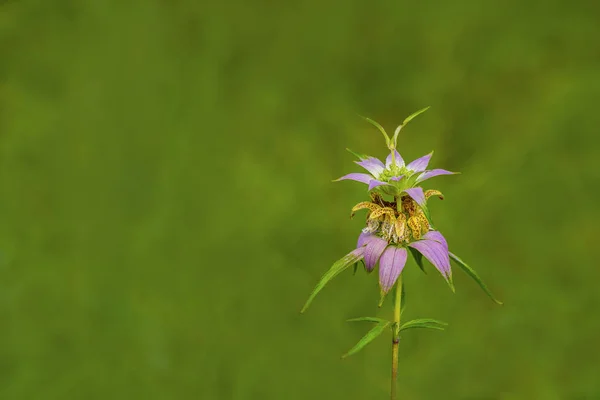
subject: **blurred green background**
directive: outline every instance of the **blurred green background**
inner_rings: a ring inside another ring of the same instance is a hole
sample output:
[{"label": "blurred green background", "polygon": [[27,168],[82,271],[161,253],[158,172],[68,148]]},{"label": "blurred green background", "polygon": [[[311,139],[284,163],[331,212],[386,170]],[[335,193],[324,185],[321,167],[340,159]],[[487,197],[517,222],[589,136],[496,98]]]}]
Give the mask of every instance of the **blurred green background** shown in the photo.
[{"label": "blurred green background", "polygon": [[0,1],[0,399],[382,399],[389,395],[390,337],[383,337],[349,360],[339,359],[369,328],[344,322],[348,317],[391,315],[391,301],[378,310],[377,275],[343,273],[319,295],[305,316],[298,312],[322,272],[353,247],[363,219],[348,220],[350,207],[367,197],[362,184],[330,180],[359,169],[345,147],[384,158],[382,135],[358,117],[358,113],[376,119],[391,131],[408,114],[429,104],[433,107],[402,132],[398,147],[408,161],[436,149],[431,166],[461,171],[462,175],[431,179],[424,187],[442,189],[447,199],[431,202],[432,214],[454,251],[473,266],[506,305],[497,307],[463,272],[455,268],[456,295],[451,293],[438,273],[422,274],[412,263],[406,270],[407,318],[433,317],[451,323],[446,332],[408,331],[400,344],[400,399],[600,399],[600,349],[598,228],[600,54],[598,50],[600,4],[593,1],[394,2],[388,1],[215,2],[184,0],[8,0]]}]

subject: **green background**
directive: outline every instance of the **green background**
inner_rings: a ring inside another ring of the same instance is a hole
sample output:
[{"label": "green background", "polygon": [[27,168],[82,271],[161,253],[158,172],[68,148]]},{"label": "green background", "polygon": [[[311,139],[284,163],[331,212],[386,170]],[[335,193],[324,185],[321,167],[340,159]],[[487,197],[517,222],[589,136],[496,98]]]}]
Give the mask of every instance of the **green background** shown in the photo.
[{"label": "green background", "polygon": [[390,340],[383,337],[350,359],[339,359],[368,329],[368,325],[345,323],[346,318],[365,316],[391,317],[391,301],[378,310],[377,275],[344,273],[325,288],[304,316],[298,312],[322,272],[353,247],[363,219],[348,220],[350,207],[367,197],[364,185],[330,180],[358,169],[346,148],[384,158],[382,135],[357,115],[373,117],[391,131],[410,113],[427,105],[433,107],[402,131],[398,148],[408,161],[436,149],[431,166],[461,171],[462,175],[433,178],[423,186],[443,190],[446,200],[429,202],[435,221],[454,251],[474,267],[506,305],[497,307],[463,272],[455,268],[456,295],[433,269],[425,276],[411,263],[405,271],[407,298],[406,318],[437,318],[451,323],[446,332],[409,330],[400,342],[400,399],[599,399],[600,394],[598,222],[600,94],[599,5],[593,1],[330,1],[270,2],[158,0],[8,0],[0,1],[0,399],[385,399],[389,388]]}]

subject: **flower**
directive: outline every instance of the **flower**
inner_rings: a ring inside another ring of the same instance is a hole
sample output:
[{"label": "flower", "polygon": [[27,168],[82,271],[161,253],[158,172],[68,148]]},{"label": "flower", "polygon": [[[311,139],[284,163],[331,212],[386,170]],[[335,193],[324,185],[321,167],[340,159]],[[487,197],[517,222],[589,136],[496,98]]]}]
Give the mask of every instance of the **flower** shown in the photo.
[{"label": "flower", "polygon": [[[439,231],[433,230],[418,203],[412,196],[408,195],[403,196],[394,202],[386,201],[377,193],[371,193],[371,202],[363,202],[358,204],[352,209],[353,215],[355,211],[362,209],[368,209],[367,224],[359,236],[356,248],[354,252],[361,255],[367,271],[371,272],[379,262],[379,282],[382,294],[386,294],[395,284],[403,269],[407,260],[407,246],[417,251],[433,264],[453,290],[450,256],[446,239]],[[441,196],[440,192],[433,190],[423,193],[423,201],[433,195]],[[362,254],[356,252],[362,249]]]},{"label": "flower", "polygon": [[[336,180],[354,180],[368,185],[371,201],[362,202],[353,207],[351,217],[357,210],[368,209],[365,229],[360,233],[355,249],[334,263],[319,281],[306,302],[301,312],[305,311],[316,296],[330,280],[352,265],[356,268],[358,262],[363,261],[367,271],[371,272],[379,264],[379,283],[382,294],[381,301],[398,280],[404,268],[410,251],[416,262],[423,271],[422,258],[425,257],[439,271],[454,292],[450,262],[450,258],[473,279],[491,299],[500,304],[475,271],[461,259],[449,251],[447,242],[443,235],[433,226],[427,204],[428,197],[437,196],[443,200],[441,192],[434,190],[424,190],[419,186],[422,182],[435,176],[457,174],[443,169],[427,169],[433,152],[419,158],[406,165],[403,159],[396,149],[398,135],[401,129],[414,118],[428,109],[427,107],[408,116],[396,129],[391,139],[382,126],[368,118],[364,118],[383,134],[390,152],[386,159],[385,164],[377,158],[355,154],[360,160],[355,162],[369,173],[350,173]],[[391,200],[385,200],[382,195],[390,196]],[[400,297],[403,289],[399,285]]]},{"label": "flower", "polygon": [[350,173],[336,180],[336,181],[347,180],[352,180],[367,184],[369,192],[378,187],[384,194],[397,195],[407,189],[412,188],[424,181],[435,176],[455,174],[457,173],[442,169],[426,170],[433,153],[433,152],[417,159],[406,165],[400,154],[395,149],[390,151],[385,164],[377,158],[368,156],[361,156],[359,161],[355,162],[370,173]]}]

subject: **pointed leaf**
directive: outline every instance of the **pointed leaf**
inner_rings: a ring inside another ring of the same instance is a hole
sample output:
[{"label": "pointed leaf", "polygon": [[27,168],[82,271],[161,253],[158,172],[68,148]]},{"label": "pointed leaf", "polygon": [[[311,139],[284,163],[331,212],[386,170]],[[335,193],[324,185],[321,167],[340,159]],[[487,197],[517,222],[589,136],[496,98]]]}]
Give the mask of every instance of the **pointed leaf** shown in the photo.
[{"label": "pointed leaf", "polygon": [[416,319],[407,322],[401,325],[400,330],[401,331],[409,329],[421,328],[441,330],[443,331],[448,324],[444,322],[433,319]]},{"label": "pointed leaf", "polygon": [[389,321],[382,319],[374,317],[359,317],[355,318],[352,318],[345,321],[350,322],[365,322],[384,323],[389,323]]},{"label": "pointed leaf", "polygon": [[423,273],[427,274],[427,273],[424,267],[422,254],[417,250],[411,247],[408,247],[408,248],[412,255],[415,261],[418,266],[423,272]]},{"label": "pointed leaf", "polygon": [[422,113],[423,113],[429,109],[431,107],[429,106],[426,107],[417,111],[406,117],[402,124],[403,125],[405,125],[413,119]]},{"label": "pointed leaf", "polygon": [[370,157],[367,155],[357,153],[348,148],[346,148],[346,150],[361,160],[365,160],[366,159]]},{"label": "pointed leaf", "polygon": [[358,262],[354,264],[353,267],[353,275],[356,275],[358,268]]},{"label": "pointed leaf", "polygon": [[470,267],[461,259],[453,253],[449,252],[450,258],[464,270],[471,278],[475,280],[484,292],[495,302],[500,305],[503,305],[503,302],[499,301],[491,292],[486,285],[475,271]]},{"label": "pointed leaf", "polygon": [[308,307],[315,297],[323,288],[328,282],[340,273],[353,264],[356,263],[363,258],[364,248],[360,248],[353,251],[334,263],[330,269],[324,274],[312,292],[301,311],[301,313],[305,312]]},{"label": "pointed leaf", "polygon": [[378,123],[375,121],[367,117],[361,116],[361,117],[374,126],[383,134],[386,141],[386,145],[390,146],[389,145],[390,143],[390,139],[384,128]]},{"label": "pointed leaf", "polygon": [[391,324],[388,320],[384,322],[380,322],[376,325],[353,347],[345,354],[341,358],[345,358],[358,352],[359,351],[376,338]]}]

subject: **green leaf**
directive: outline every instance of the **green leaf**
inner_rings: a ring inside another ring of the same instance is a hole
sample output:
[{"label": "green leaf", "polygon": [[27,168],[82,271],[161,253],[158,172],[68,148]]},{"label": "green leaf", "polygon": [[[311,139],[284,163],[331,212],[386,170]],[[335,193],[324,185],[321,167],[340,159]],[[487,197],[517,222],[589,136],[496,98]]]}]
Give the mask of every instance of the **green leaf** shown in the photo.
[{"label": "green leaf", "polygon": [[408,248],[412,255],[419,268],[426,274],[428,274],[427,273],[424,267],[423,260],[423,255],[417,250],[411,247],[408,247]]},{"label": "green leaf", "polygon": [[486,285],[475,271],[464,262],[464,261],[454,254],[450,252],[449,254],[451,259],[463,269],[471,278],[475,280],[484,292],[495,302],[500,305],[503,305],[503,302],[499,301],[491,292]]},{"label": "green leaf", "polygon": [[345,354],[341,358],[345,358],[358,352],[377,337],[390,325],[390,321],[383,321],[376,324],[366,335],[362,337],[360,341]]},{"label": "green leaf", "polygon": [[367,117],[361,116],[361,117],[374,126],[383,134],[386,141],[386,145],[389,146],[390,143],[390,139],[384,128],[378,123],[375,121]]},{"label": "green leaf", "polygon": [[409,329],[421,328],[441,330],[443,331],[448,324],[444,322],[433,319],[416,319],[407,322],[401,325],[400,330],[401,331]]},{"label": "green leaf", "polygon": [[354,318],[346,320],[348,322],[365,322],[384,323],[389,323],[390,321],[374,317],[356,317],[358,318]]},{"label": "green leaf", "polygon": [[403,125],[399,125],[396,129],[392,138],[393,147],[396,148],[397,144],[397,142],[398,136],[400,132],[403,127]]},{"label": "green leaf", "polygon": [[362,253],[356,254],[353,251],[334,263],[330,269],[324,274],[312,292],[301,311],[301,313],[305,312],[308,307],[313,300],[315,296],[319,293],[328,282],[340,273],[353,264],[358,262],[363,256]]},{"label": "green leaf", "polygon": [[429,109],[431,107],[429,106],[426,107],[415,112],[410,115],[404,119],[402,125],[406,125],[408,123],[413,119],[422,113],[423,113]]},{"label": "green leaf", "polygon": [[361,265],[364,269],[364,260],[359,260],[359,261],[353,264],[353,275],[355,276],[357,272]]},{"label": "green leaf", "polygon": [[363,160],[369,158],[369,156],[367,155],[357,153],[348,148],[346,148],[346,150],[361,160]]}]

